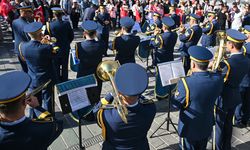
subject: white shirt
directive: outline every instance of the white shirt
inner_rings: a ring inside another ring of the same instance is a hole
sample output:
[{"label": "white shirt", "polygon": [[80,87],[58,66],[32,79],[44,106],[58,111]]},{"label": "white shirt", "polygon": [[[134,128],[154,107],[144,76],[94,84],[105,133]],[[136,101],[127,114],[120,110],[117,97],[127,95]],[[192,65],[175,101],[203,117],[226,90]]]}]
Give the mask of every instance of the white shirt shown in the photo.
[{"label": "white shirt", "polygon": [[234,14],[232,23],[231,28],[237,30],[242,26],[242,22],[243,14],[240,10],[239,12],[236,13],[236,11]]}]

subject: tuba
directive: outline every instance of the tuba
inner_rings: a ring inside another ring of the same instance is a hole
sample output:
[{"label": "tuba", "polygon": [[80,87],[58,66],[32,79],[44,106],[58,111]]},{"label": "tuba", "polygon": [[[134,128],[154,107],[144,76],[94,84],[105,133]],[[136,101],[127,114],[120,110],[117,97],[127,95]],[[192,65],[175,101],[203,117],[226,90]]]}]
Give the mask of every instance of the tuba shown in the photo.
[{"label": "tuba", "polygon": [[122,100],[119,95],[118,91],[114,82],[114,76],[117,70],[120,65],[118,61],[106,60],[105,60],[98,65],[97,70],[96,72],[98,77],[103,81],[110,81],[112,85],[113,89],[115,93],[115,97],[114,102],[113,104],[104,105],[102,108],[104,109],[115,108],[117,109],[119,115],[124,122],[125,123],[127,123],[127,118],[128,112],[127,108],[124,104]]},{"label": "tuba", "polygon": [[217,31],[217,42],[219,43],[219,47],[217,49],[214,54],[213,63],[212,61],[212,66],[211,70],[214,71],[218,69],[219,65],[223,58],[225,54],[226,48],[225,43],[226,45],[226,32],[224,31]]}]

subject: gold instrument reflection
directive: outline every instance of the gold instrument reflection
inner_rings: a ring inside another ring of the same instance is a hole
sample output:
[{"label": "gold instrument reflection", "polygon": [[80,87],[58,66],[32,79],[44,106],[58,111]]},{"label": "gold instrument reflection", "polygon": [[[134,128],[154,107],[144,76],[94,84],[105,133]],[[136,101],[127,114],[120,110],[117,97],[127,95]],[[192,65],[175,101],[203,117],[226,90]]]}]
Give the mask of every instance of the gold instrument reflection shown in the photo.
[{"label": "gold instrument reflection", "polygon": [[118,91],[114,82],[114,76],[119,66],[120,66],[118,61],[106,60],[105,60],[98,65],[96,73],[99,78],[104,81],[110,81],[112,85],[113,89],[115,93],[115,98],[113,104],[104,105],[102,108],[105,109],[112,108],[116,108],[118,112],[119,116],[120,116],[124,123],[127,123],[127,118],[128,112],[127,108],[124,104],[123,101],[119,95]]},{"label": "gold instrument reflection", "polygon": [[52,44],[57,42],[57,39],[55,37],[51,37],[48,35],[46,35],[42,37],[41,43],[44,44]]},{"label": "gold instrument reflection", "polygon": [[53,48],[52,53],[55,53],[53,54],[57,53],[60,48],[57,46],[56,46],[55,42],[56,44],[57,40],[55,37],[51,37],[48,35],[44,35],[46,36],[43,36],[41,41],[39,41],[43,44],[53,45],[52,46]]},{"label": "gold instrument reflection", "polygon": [[217,37],[219,46],[216,51],[215,50],[214,57],[212,63],[212,67],[211,69],[212,71],[216,71],[218,68],[220,63],[224,58],[226,51],[226,32],[224,31],[217,31]]}]

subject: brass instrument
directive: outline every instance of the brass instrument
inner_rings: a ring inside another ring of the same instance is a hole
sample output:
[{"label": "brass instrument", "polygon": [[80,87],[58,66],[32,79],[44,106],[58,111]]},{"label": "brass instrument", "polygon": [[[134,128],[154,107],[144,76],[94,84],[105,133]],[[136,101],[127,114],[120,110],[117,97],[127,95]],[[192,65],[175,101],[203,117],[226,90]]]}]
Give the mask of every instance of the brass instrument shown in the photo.
[{"label": "brass instrument", "polygon": [[42,44],[52,44],[57,42],[57,39],[54,37],[50,37],[49,35],[45,35],[45,37],[44,35],[41,41]]},{"label": "brass instrument", "polygon": [[219,46],[216,51],[215,51],[213,60],[212,65],[212,66],[211,70],[213,71],[217,70],[217,69],[225,54],[226,50],[226,45],[225,47],[226,41],[226,32],[224,31],[217,31],[217,39],[219,40],[218,43],[219,41]]},{"label": "brass instrument", "polygon": [[31,96],[34,96],[35,95],[48,86],[51,81],[51,79],[49,80],[38,87],[36,88],[31,92],[26,95],[27,98]]},{"label": "brass instrument", "polygon": [[116,36],[117,37],[124,35],[123,34],[122,30],[116,30],[114,33]]},{"label": "brass instrument", "polygon": [[170,30],[173,32],[177,32],[180,28],[180,27]]},{"label": "brass instrument", "polygon": [[127,119],[128,111],[121,98],[120,97],[113,78],[119,66],[119,62],[110,60],[105,60],[98,65],[96,73],[99,78],[104,81],[110,81],[114,90],[115,94],[116,98],[115,96],[114,103],[112,104],[104,105],[103,108],[105,109],[112,108],[116,108],[121,118],[124,122],[125,123],[127,123]]},{"label": "brass instrument", "polygon": [[56,44],[57,40],[55,37],[50,37],[49,35],[45,35],[45,37],[44,35],[41,41],[42,44],[45,44],[52,45],[53,48],[52,53],[55,53],[53,54],[57,53],[57,52],[60,48],[57,46],[56,46],[55,42]]}]

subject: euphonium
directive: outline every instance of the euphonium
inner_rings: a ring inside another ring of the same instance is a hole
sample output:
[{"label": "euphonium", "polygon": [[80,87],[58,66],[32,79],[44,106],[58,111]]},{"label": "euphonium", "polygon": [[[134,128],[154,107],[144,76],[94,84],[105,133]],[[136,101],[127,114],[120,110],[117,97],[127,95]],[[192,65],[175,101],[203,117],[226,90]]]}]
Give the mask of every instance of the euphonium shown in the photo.
[{"label": "euphonium", "polygon": [[215,51],[212,65],[212,69],[210,70],[214,71],[217,70],[217,69],[225,54],[226,49],[224,48],[226,48],[225,43],[226,45],[226,32],[224,31],[217,31],[217,37],[219,44],[219,46],[216,51]]},{"label": "euphonium", "polygon": [[127,119],[128,111],[126,107],[120,97],[113,78],[119,66],[119,63],[116,61],[109,60],[105,60],[98,65],[96,73],[99,78],[104,81],[110,81],[114,90],[115,94],[116,97],[115,97],[113,105],[104,105],[103,108],[116,108],[122,120],[126,123],[127,123]]}]

